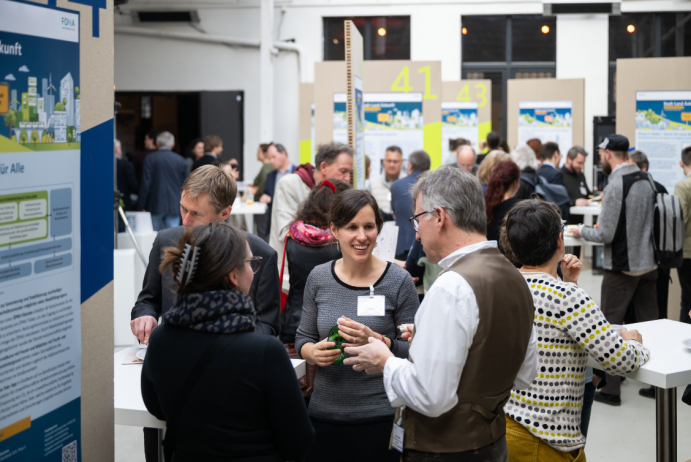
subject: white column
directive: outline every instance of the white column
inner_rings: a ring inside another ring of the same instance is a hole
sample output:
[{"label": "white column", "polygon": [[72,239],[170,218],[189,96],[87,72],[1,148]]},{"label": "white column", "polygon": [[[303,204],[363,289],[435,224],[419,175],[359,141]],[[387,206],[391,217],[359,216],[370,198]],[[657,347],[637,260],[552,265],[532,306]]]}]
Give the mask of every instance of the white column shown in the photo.
[{"label": "white column", "polygon": [[272,51],[274,42],[273,33],[274,0],[261,0],[260,13],[260,74],[259,78],[260,86],[260,105],[259,109],[260,117],[260,142],[266,143],[273,140],[274,131],[273,128],[274,96],[273,61]]},{"label": "white column", "polygon": [[608,115],[608,49],[608,15],[558,15],[557,23],[556,78],[585,78],[585,148],[589,155],[586,160],[586,164],[584,173],[592,190],[593,182],[593,116]]}]

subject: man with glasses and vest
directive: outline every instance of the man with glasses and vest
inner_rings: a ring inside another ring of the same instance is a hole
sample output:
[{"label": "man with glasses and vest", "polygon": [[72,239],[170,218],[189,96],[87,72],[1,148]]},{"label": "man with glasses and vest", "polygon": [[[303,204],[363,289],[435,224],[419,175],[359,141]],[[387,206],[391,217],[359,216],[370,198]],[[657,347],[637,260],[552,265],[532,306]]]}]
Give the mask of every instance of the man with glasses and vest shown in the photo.
[{"label": "man with glasses and vest", "polygon": [[513,389],[526,389],[536,376],[538,366],[533,301],[524,279],[498,250],[496,241],[486,241],[486,218],[482,188],[476,177],[464,170],[447,166],[421,176],[412,189],[414,216],[409,220],[431,263],[438,263],[444,270],[426,295],[415,317],[415,324],[400,327],[412,335],[409,360],[396,358],[383,343],[370,337],[368,345],[344,349],[351,356],[343,362],[368,373],[382,373],[387,396],[392,406],[398,407],[393,428],[392,446],[403,453],[402,462],[435,460],[507,462],[508,458],[506,442],[506,422],[503,408]]}]

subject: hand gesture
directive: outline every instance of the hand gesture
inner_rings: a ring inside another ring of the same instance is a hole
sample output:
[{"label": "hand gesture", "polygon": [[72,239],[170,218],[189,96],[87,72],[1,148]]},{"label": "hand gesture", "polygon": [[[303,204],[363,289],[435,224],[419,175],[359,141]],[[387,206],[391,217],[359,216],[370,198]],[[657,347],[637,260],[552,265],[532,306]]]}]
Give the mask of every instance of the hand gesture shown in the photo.
[{"label": "hand gesture", "polygon": [[318,366],[323,367],[330,366],[340,355],[341,351],[338,349],[329,350],[326,348],[332,348],[336,345],[335,342],[329,342],[328,337],[314,345],[313,352],[314,360]]},{"label": "hand gesture", "polygon": [[588,203],[588,199],[580,198],[578,200],[577,198],[575,205],[580,207],[581,206],[588,206],[589,202]]},{"label": "hand gesture", "polygon": [[564,277],[564,282],[578,283],[577,282],[582,269],[582,262],[575,256],[567,253],[561,261],[561,267],[562,273]]},{"label": "hand gesture", "polygon": [[621,335],[624,340],[634,340],[642,344],[642,335],[636,330],[629,330],[622,326],[621,331]]},{"label": "hand gesture", "polygon": [[132,334],[143,344],[148,344],[151,333],[156,326],[157,328],[157,320],[153,316],[147,315],[136,318],[130,322]]},{"label": "hand gesture", "polygon": [[365,345],[357,347],[350,347],[346,348],[346,353],[352,356],[344,360],[344,364],[348,365],[352,365],[355,371],[364,371],[368,374],[382,373],[384,369],[387,360],[395,355],[383,344],[374,337],[370,337]]},{"label": "hand gesture", "polygon": [[354,347],[368,344],[368,337],[374,337],[378,339],[382,336],[375,333],[368,327],[349,318],[343,316],[338,319],[339,333],[348,343],[343,344],[344,347]]}]

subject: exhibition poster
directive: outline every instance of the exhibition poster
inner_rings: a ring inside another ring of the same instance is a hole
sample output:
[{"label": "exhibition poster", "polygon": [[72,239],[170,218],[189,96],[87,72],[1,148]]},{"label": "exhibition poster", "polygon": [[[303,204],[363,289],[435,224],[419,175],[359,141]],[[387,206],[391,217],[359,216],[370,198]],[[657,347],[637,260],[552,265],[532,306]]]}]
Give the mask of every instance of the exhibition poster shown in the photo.
[{"label": "exhibition poster", "polygon": [[461,138],[468,140],[476,152],[479,152],[479,139],[478,102],[441,102],[442,114],[442,140],[443,164],[445,165],[456,162],[456,154],[449,149],[449,140]]},{"label": "exhibition poster", "polygon": [[[364,106],[365,128],[364,136],[365,146],[365,153],[370,157],[372,169],[371,178],[377,177],[384,172],[380,162],[384,157],[386,148],[394,144],[401,148],[404,160],[413,152],[424,148],[422,93],[364,93]],[[333,137],[336,142],[347,143],[346,93],[334,93]]]},{"label": "exhibition poster", "polygon": [[364,129],[365,131],[364,116],[364,106],[362,86],[362,80],[359,76],[354,76],[355,106],[355,136],[356,146],[355,150],[356,174],[354,185],[355,189],[365,189],[366,179],[365,150]]},{"label": "exhibition poster", "polygon": [[684,178],[684,173],[679,164],[682,149],[691,145],[691,91],[637,91],[636,96],[636,113],[635,148],[647,155],[649,162],[649,170],[655,180],[662,184],[670,194],[673,193],[676,183]]},{"label": "exhibition poster", "polygon": [[79,14],[45,6],[0,0],[0,117],[4,121],[0,126],[0,461],[35,461],[76,462],[81,460],[81,428],[80,217],[80,75]]},{"label": "exhibition poster", "polygon": [[540,140],[543,144],[547,142],[554,142],[558,144],[562,157],[562,163],[564,162],[568,151],[573,146],[572,121],[572,101],[526,101],[519,104],[518,145],[525,144],[529,140],[536,138]]}]

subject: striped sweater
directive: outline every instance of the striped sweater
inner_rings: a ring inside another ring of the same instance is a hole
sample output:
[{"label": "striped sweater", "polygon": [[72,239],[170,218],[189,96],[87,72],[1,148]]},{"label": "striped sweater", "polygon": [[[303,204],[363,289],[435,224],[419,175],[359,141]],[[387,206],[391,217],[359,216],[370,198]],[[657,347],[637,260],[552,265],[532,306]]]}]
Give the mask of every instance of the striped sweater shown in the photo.
[{"label": "striped sweater", "polygon": [[537,375],[528,389],[519,391],[514,389],[504,409],[506,414],[555,449],[566,452],[575,450],[584,446],[586,437],[581,434],[580,423],[588,355],[599,361],[605,371],[613,375],[620,375],[635,370],[647,362],[650,353],[644,346],[633,340],[625,341],[612,328],[599,308],[583,289],[572,283],[566,283],[546,273],[522,273],[531,290],[535,307],[535,326],[537,335],[539,366]]}]

